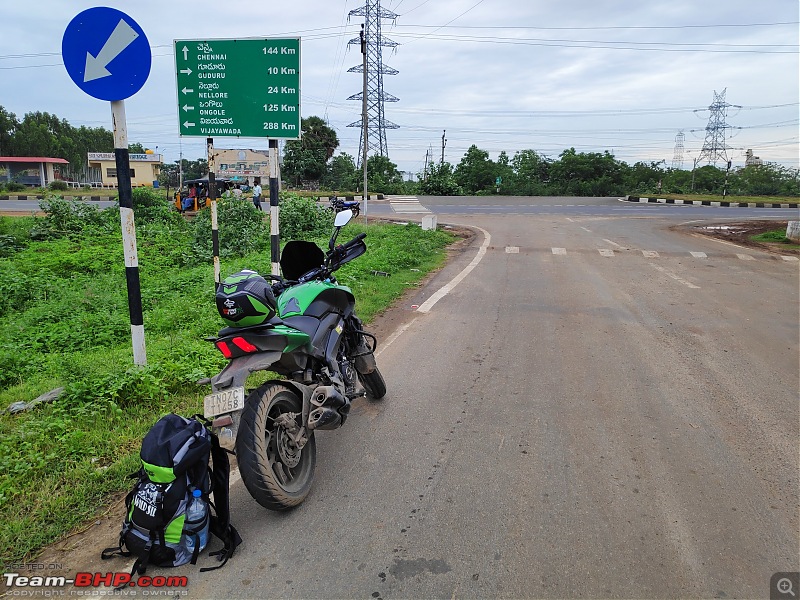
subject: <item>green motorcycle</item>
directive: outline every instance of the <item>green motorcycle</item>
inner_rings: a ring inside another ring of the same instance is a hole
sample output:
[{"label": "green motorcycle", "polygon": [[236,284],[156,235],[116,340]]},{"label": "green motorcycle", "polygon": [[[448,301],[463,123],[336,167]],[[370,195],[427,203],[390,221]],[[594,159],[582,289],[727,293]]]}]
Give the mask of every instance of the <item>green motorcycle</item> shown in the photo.
[{"label": "green motorcycle", "polygon": [[[312,242],[292,241],[286,244],[280,258],[282,277],[243,271],[227,278],[219,285],[216,297],[217,309],[227,325],[212,341],[229,362],[219,374],[200,383],[211,383],[213,393],[204,398],[204,413],[224,441],[234,446],[241,475],[248,491],[259,504],[271,510],[287,510],[302,503],[311,489],[316,463],[315,431],[339,428],[347,419],[353,399],[364,395],[373,402],[386,396],[386,384],[375,362],[376,337],[364,331],[362,323],[355,313],[355,299],[350,288],[337,283],[333,272],[366,252],[363,233],[343,244],[335,244],[341,228],[354,216],[348,209],[337,214],[327,254]],[[245,384],[249,374],[266,369],[281,376],[246,393]]]}]

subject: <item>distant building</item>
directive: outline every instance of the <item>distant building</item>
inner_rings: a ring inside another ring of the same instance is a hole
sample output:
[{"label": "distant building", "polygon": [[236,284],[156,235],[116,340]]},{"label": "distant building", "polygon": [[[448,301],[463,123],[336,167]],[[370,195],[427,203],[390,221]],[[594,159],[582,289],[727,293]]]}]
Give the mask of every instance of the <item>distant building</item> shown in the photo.
[{"label": "distant building", "polygon": [[[131,183],[132,187],[153,186],[158,179],[163,161],[162,154],[129,154],[129,160]],[[88,163],[92,180],[89,184],[115,188],[118,184],[115,154],[111,153],[88,153]]]},{"label": "distant building", "polygon": [[265,182],[269,177],[269,150],[227,149],[214,148],[215,176],[219,178],[227,179],[235,183],[246,183],[251,184],[256,177]]},{"label": "distant building", "polygon": [[758,157],[753,155],[753,150],[749,148],[746,152],[746,157],[745,166],[763,165],[763,161]]},{"label": "distant building", "polygon": [[55,165],[69,165],[68,161],[61,158],[35,157],[0,157],[0,181],[9,183],[16,182],[24,185],[45,187],[51,182],[60,178],[56,176]]}]

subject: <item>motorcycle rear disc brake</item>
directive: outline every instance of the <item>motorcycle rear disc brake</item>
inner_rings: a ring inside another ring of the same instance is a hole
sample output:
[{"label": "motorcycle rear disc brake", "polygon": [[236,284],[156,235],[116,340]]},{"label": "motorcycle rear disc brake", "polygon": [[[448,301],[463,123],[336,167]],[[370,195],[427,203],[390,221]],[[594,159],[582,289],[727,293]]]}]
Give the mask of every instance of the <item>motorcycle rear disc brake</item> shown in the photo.
[{"label": "motorcycle rear disc brake", "polygon": [[293,443],[286,428],[278,426],[276,433],[276,447],[282,463],[289,468],[294,468],[299,464],[301,457],[302,450],[297,448]]}]

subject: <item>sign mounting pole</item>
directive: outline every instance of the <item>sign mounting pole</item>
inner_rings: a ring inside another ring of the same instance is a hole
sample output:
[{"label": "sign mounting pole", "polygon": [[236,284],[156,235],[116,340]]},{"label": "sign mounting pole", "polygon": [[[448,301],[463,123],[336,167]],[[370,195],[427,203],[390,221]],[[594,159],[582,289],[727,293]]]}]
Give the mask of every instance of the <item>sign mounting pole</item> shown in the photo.
[{"label": "sign mounting pole", "polygon": [[149,76],[152,58],[149,43],[141,27],[127,15],[113,8],[97,7],[82,11],[67,25],[62,41],[62,55],[65,67],[72,80],[88,95],[111,103],[121,223],[134,363],[138,365],[146,365],[146,355],[136,235],[133,209],[127,129],[124,100],[139,91]]},{"label": "sign mounting pole", "polygon": [[279,194],[278,165],[278,139],[269,139],[269,163],[270,175],[269,182],[270,204],[271,253],[271,273],[276,276],[280,274],[280,266],[279,262],[280,250],[279,219]]},{"label": "sign mounting pole", "polygon": [[212,250],[214,269],[215,292],[221,282],[220,251],[218,225],[217,198],[215,176],[215,158],[213,146],[213,138],[208,137],[207,140],[207,162],[209,170],[208,177],[208,191],[211,204],[212,246]]}]

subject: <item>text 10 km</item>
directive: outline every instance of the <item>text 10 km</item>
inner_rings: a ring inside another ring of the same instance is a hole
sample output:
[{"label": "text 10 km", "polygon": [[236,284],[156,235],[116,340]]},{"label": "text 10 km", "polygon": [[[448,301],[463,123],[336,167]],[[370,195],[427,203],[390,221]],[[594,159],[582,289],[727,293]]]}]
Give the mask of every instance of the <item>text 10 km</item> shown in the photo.
[{"label": "text 10 km", "polygon": [[262,52],[266,55],[296,55],[297,51],[293,48],[279,47],[264,47]]}]

